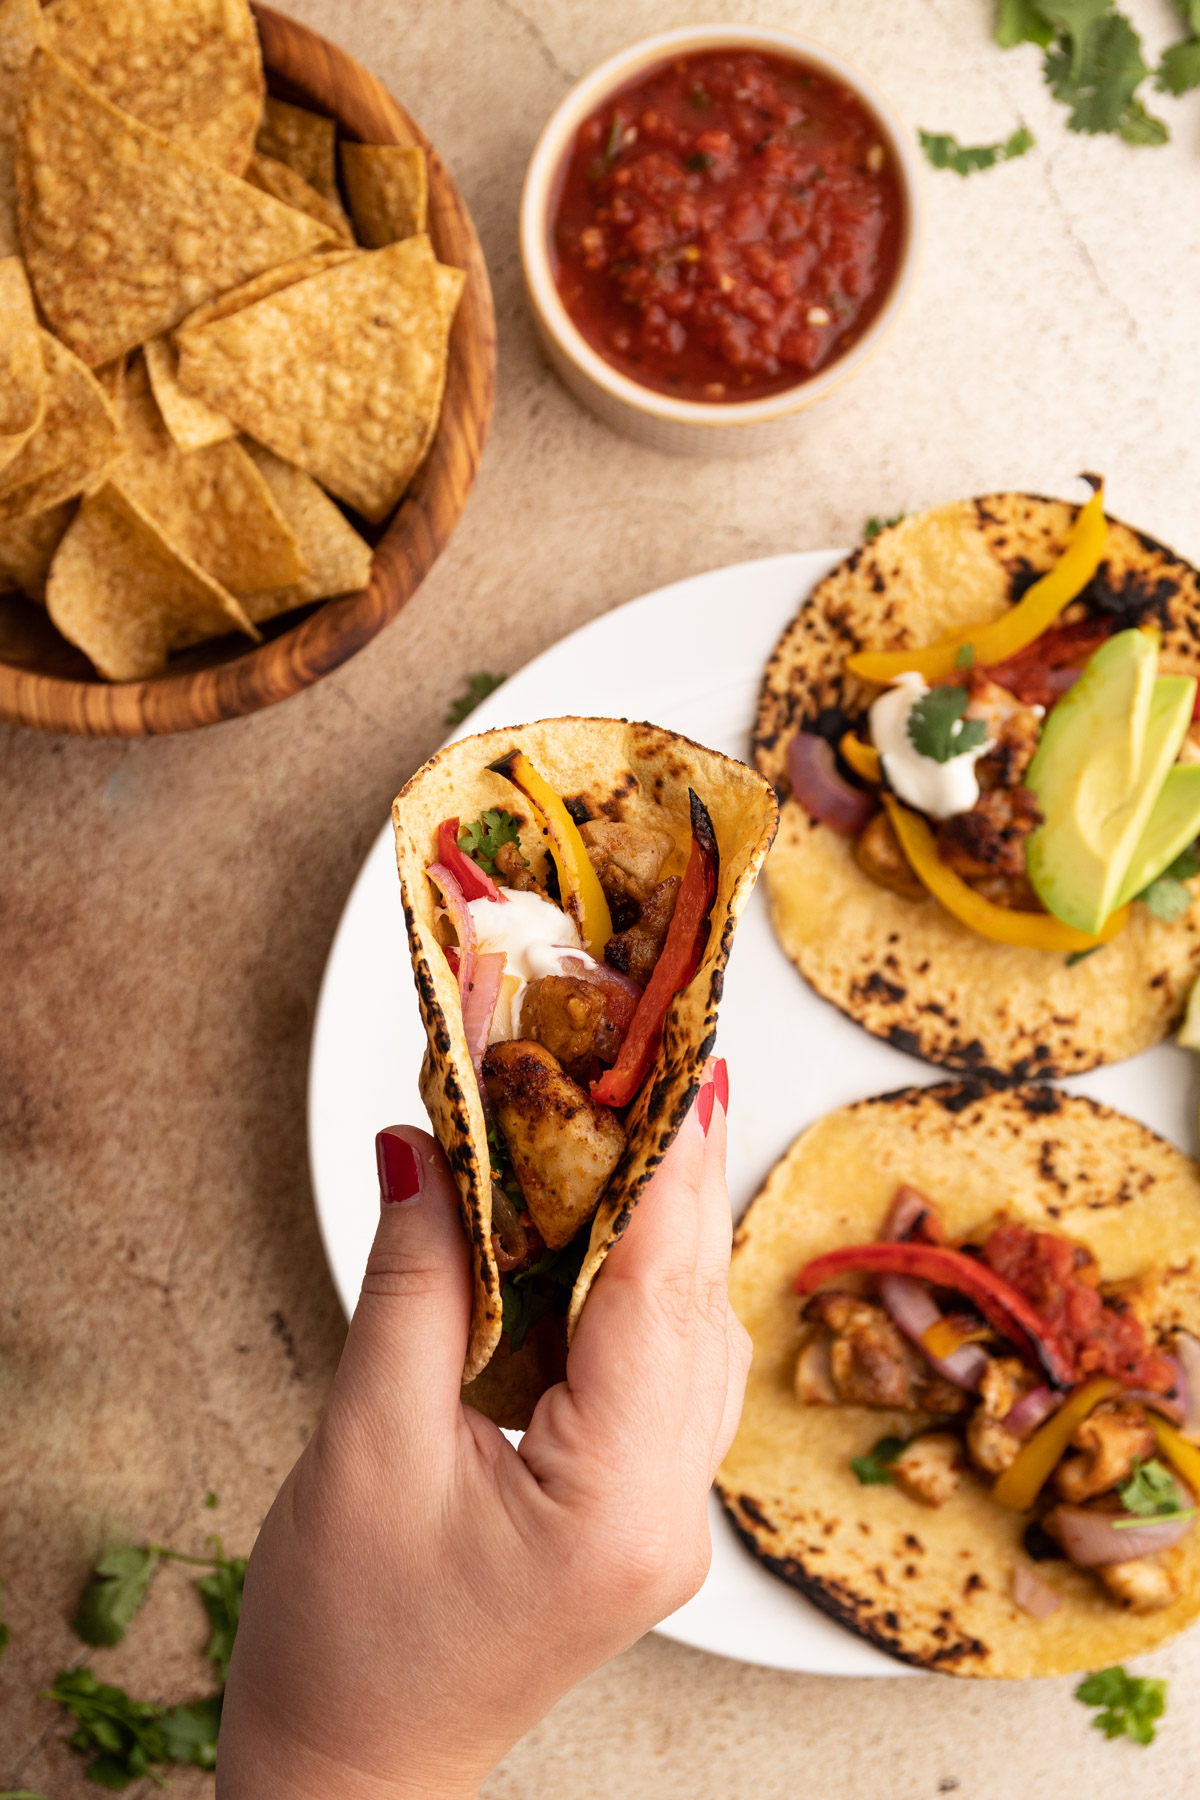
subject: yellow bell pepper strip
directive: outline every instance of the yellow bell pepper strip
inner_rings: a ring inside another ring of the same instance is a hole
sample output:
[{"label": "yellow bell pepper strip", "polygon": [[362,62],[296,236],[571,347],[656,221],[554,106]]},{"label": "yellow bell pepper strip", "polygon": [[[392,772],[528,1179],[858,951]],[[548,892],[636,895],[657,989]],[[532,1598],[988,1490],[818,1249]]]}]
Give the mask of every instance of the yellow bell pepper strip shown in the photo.
[{"label": "yellow bell pepper strip", "polygon": [[992,1496],[998,1504],[1015,1511],[1029,1511],[1046,1481],[1065,1452],[1074,1431],[1098,1405],[1120,1391],[1120,1383],[1111,1377],[1098,1377],[1076,1388],[1057,1412],[1026,1441],[1012,1463],[998,1478],[992,1489]]},{"label": "yellow bell pepper strip", "polygon": [[1057,952],[1074,953],[1095,948],[1112,940],[1126,925],[1131,910],[1128,904],[1111,913],[1095,936],[1076,929],[1048,913],[1025,912],[998,905],[976,892],[940,858],[933,832],[921,816],[900,805],[891,794],[883,794],[883,802],[905,856],[920,881],[948,912],[985,938],[1002,943]]},{"label": "yellow bell pepper strip", "polygon": [[848,731],[839,741],[839,751],[845,761],[859,777],[876,785],[882,782],[882,766],[879,750]]},{"label": "yellow bell pepper strip", "polygon": [[602,960],[606,943],[614,933],[608,904],[578,828],[560,796],[553,790],[522,751],[514,750],[488,767],[512,783],[529,801],[536,822],[545,836],[557,871],[563,907],[576,919],[584,947],[593,958]]},{"label": "yellow bell pepper strip", "polygon": [[994,1341],[996,1334],[990,1327],[983,1325],[974,1325],[951,1316],[938,1319],[921,1334],[920,1345],[932,1359],[944,1360],[965,1344]]},{"label": "yellow bell pepper strip", "polygon": [[1099,487],[1078,513],[1064,551],[1057,563],[1030,587],[1019,602],[995,620],[927,647],[898,651],[857,653],[848,659],[847,668],[862,679],[886,685],[906,671],[916,671],[929,683],[953,675],[964,647],[970,644],[977,667],[1005,662],[1044,633],[1094,576],[1106,548],[1108,528],[1103,509],[1103,486]]},{"label": "yellow bell pepper strip", "polygon": [[1194,1496],[1200,1499],[1200,1448],[1188,1441],[1178,1430],[1163,1419],[1152,1415],[1149,1420],[1155,1433],[1159,1449],[1186,1483]]}]

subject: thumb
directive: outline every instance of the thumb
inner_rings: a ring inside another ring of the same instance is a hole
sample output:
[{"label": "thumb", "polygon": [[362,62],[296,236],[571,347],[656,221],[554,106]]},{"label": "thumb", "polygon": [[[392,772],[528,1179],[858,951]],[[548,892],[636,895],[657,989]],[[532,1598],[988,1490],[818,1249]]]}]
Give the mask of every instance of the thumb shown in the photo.
[{"label": "thumb", "polygon": [[439,1145],[429,1133],[405,1126],[391,1126],[377,1134],[376,1145],[381,1194],[381,1215],[334,1387],[338,1400],[385,1411],[388,1419],[423,1435],[431,1428],[450,1420],[457,1411],[471,1314],[469,1249],[459,1218],[458,1194]]}]

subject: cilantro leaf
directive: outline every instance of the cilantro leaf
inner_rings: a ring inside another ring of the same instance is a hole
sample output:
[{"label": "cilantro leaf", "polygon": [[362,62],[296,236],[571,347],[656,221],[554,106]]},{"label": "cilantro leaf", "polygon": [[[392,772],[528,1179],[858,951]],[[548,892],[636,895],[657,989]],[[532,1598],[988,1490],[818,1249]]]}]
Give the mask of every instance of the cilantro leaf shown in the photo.
[{"label": "cilantro leaf", "polygon": [[958,685],[944,684],[933,688],[913,705],[907,722],[907,735],[918,753],[941,763],[982,746],[987,741],[987,726],[984,720],[966,720],[962,717],[968,703],[968,690]]},{"label": "cilantro leaf", "polygon": [[1136,98],[1131,101],[1122,114],[1118,127],[1118,133],[1122,140],[1132,145],[1158,146],[1169,141],[1169,130],[1163,121],[1148,113],[1142,101]]},{"label": "cilantro leaf", "polygon": [[466,690],[453,700],[445,716],[444,724],[448,727],[460,725],[484,699],[502,685],[508,677],[483,671],[470,675]]},{"label": "cilantro leaf", "polygon": [[157,1550],[132,1546],[125,1546],[111,1552],[100,1560],[81,1594],[73,1622],[73,1629],[83,1642],[94,1647],[106,1647],[118,1644],[145,1597],[158,1559]]},{"label": "cilantro leaf", "polygon": [[1200,35],[1168,47],[1164,53],[1155,77],[1155,86],[1160,91],[1178,96],[1200,86]]},{"label": "cilantro leaf", "polygon": [[1093,29],[1110,15],[1111,0],[1044,0],[1042,10],[1056,29],[1069,39],[1071,48],[1071,73],[1078,79],[1083,72],[1086,41]]},{"label": "cilantro leaf", "polygon": [[189,1704],[172,1707],[163,1714],[160,1724],[165,1760],[209,1770],[215,1769],[219,1728],[224,1695],[217,1694]]},{"label": "cilantro leaf", "polygon": [[1028,128],[1022,127],[1012,133],[1007,140],[989,145],[962,146],[952,134],[933,134],[923,130],[918,133],[922,147],[930,164],[935,168],[952,170],[962,177],[1025,154],[1036,142]]},{"label": "cilantro leaf", "polygon": [[1151,1744],[1156,1734],[1155,1721],[1164,1714],[1166,1702],[1166,1681],[1161,1679],[1132,1676],[1120,1665],[1090,1674],[1075,1688],[1075,1697],[1086,1705],[1102,1709],[1092,1722],[1109,1740],[1125,1734],[1141,1745]]},{"label": "cilantro leaf", "polygon": [[556,1251],[548,1250],[526,1270],[508,1276],[502,1290],[502,1326],[509,1335],[511,1352],[515,1353],[522,1347],[530,1329],[537,1319],[548,1313],[564,1315],[589,1242],[589,1231],[583,1230],[565,1247]]},{"label": "cilantro leaf", "polygon": [[1194,34],[1200,35],[1200,0],[1176,0],[1177,9]]},{"label": "cilantro leaf", "polygon": [[1157,1457],[1135,1462],[1129,1478],[1117,1489],[1125,1511],[1142,1518],[1173,1514],[1178,1515],[1185,1511],[1183,1492],[1171,1471]]},{"label": "cilantro leaf", "polygon": [[1193,895],[1185,883],[1166,873],[1154,881],[1136,897],[1144,902],[1155,917],[1166,923],[1172,923],[1184,915],[1191,907]]},{"label": "cilantro leaf", "polygon": [[1084,133],[1119,132],[1133,143],[1165,142],[1166,127],[1146,113],[1141,103],[1134,100],[1135,91],[1150,72],[1141,55],[1141,39],[1125,15],[1108,9],[1108,0],[1055,0],[1048,14],[1066,35],[1049,48],[1044,59],[1044,76],[1055,97],[1071,108],[1067,128]]},{"label": "cilantro leaf", "polygon": [[1000,0],[994,37],[1001,47],[1009,48],[1029,40],[1045,48],[1053,36],[1053,27],[1041,8],[1029,0]]},{"label": "cilantro leaf", "polygon": [[961,669],[971,669],[975,663],[975,650],[972,643],[966,642],[961,645],[955,659],[955,667]]},{"label": "cilantro leaf", "polygon": [[1088,948],[1068,954],[1065,960],[1065,967],[1072,967],[1098,952],[1104,945],[1093,945]]},{"label": "cilantro leaf", "polygon": [[497,1123],[493,1120],[488,1123],[487,1138],[492,1183],[499,1186],[518,1212],[522,1211],[525,1205],[524,1196],[516,1177],[508,1145]]},{"label": "cilantro leaf", "polygon": [[872,516],[866,522],[864,530],[864,540],[870,542],[884,530],[900,523],[907,515],[903,512],[891,517],[883,518]]},{"label": "cilantro leaf", "polygon": [[894,1482],[890,1466],[895,1461],[905,1446],[905,1440],[895,1436],[885,1436],[876,1442],[868,1453],[850,1458],[850,1467],[861,1485],[885,1485]]},{"label": "cilantro leaf", "polygon": [[217,1562],[212,1573],[199,1579],[195,1584],[204,1604],[212,1629],[205,1654],[214,1662],[222,1684],[228,1679],[229,1664],[239,1620],[247,1563],[245,1558],[225,1559],[218,1544]]},{"label": "cilantro leaf", "polygon": [[101,1786],[118,1789],[151,1772],[151,1763],[166,1761],[165,1745],[159,1724],[164,1708],[131,1699],[122,1689],[101,1683],[90,1668],[60,1671],[46,1697],[58,1702],[76,1722],[76,1728],[66,1741],[78,1754],[92,1758],[86,1771],[87,1779]]},{"label": "cilantro leaf", "polygon": [[503,844],[511,842],[521,847],[517,823],[511,814],[502,809],[488,809],[483,812],[478,820],[461,828],[458,837],[458,847],[471,857],[487,874],[494,874],[496,853]]},{"label": "cilantro leaf", "polygon": [[206,1495],[203,1503],[204,1509],[215,1509],[219,1503],[219,1497],[215,1491],[210,1490]]}]

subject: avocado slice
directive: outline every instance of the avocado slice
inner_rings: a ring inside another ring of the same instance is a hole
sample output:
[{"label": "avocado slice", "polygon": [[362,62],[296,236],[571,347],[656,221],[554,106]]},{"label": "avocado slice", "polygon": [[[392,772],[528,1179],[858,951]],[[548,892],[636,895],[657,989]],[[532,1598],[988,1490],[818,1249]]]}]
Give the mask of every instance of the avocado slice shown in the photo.
[{"label": "avocado slice", "polygon": [[1175,764],[1168,772],[1118,895],[1117,906],[1135,897],[1167,870],[1184,849],[1200,837],[1200,763]]},{"label": "avocado slice", "polygon": [[1195,682],[1178,676],[1156,679],[1158,648],[1152,636],[1132,629],[1115,635],[1093,656],[1080,679],[1051,712],[1025,780],[1037,795],[1046,823],[1029,838],[1027,863],[1030,882],[1050,912],[1079,929],[1096,933],[1114,909],[1139,842],[1190,721]]}]

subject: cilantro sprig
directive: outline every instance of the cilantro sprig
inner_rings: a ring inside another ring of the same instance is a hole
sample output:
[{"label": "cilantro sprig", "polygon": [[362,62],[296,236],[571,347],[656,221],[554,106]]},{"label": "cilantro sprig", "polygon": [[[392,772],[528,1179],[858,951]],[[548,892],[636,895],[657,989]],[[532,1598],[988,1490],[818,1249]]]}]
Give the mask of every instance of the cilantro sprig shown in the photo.
[{"label": "cilantro sprig", "polygon": [[1171,923],[1188,911],[1194,896],[1185,883],[1200,872],[1200,845],[1194,844],[1185,849],[1168,868],[1135,897],[1147,905],[1153,914],[1164,922]]},{"label": "cilantro sprig", "polygon": [[987,741],[987,726],[984,720],[962,718],[969,698],[966,688],[953,684],[942,684],[931,689],[914,704],[910,711],[907,724],[907,735],[918,753],[942,764],[959,755],[978,749]]},{"label": "cilantro sprig", "polygon": [[868,542],[872,541],[886,529],[893,527],[902,522],[907,515],[902,512],[890,517],[871,516],[865,523],[864,532],[864,540]]},{"label": "cilantro sprig", "polygon": [[1130,1519],[1115,1521],[1116,1529],[1129,1528],[1144,1519],[1157,1518],[1170,1519],[1191,1516],[1195,1509],[1185,1506],[1185,1494],[1171,1471],[1157,1458],[1135,1461],[1129,1478],[1117,1489],[1124,1510],[1134,1516]]},{"label": "cilantro sprig", "polygon": [[[1127,16],[1107,0],[1000,0],[995,31],[997,42],[1006,49],[1030,41],[1043,49],[1043,75],[1052,95],[1068,108],[1067,128],[1082,133],[1114,133],[1132,145],[1158,145],[1170,137],[1166,124],[1148,112],[1137,91],[1152,73],[1142,55],[1141,38]],[[1155,81],[1161,91],[1186,91],[1172,82],[1187,82],[1193,59],[1189,40],[1184,41],[1185,57],[1167,55]],[[1180,8],[1195,34],[1194,0],[1180,0]]]},{"label": "cilantro sprig", "polygon": [[1110,1740],[1125,1734],[1141,1745],[1153,1743],[1156,1733],[1155,1721],[1162,1717],[1166,1704],[1166,1682],[1162,1679],[1132,1676],[1120,1665],[1089,1674],[1075,1689],[1075,1697],[1084,1704],[1101,1709],[1091,1723]]},{"label": "cilantro sprig", "polygon": [[445,725],[450,728],[461,724],[482,701],[503,684],[507,677],[486,671],[481,671],[470,675],[466,690],[452,701],[445,716]]},{"label": "cilantro sprig", "polygon": [[495,874],[495,858],[502,845],[512,842],[520,847],[519,829],[515,818],[504,809],[488,809],[483,812],[478,820],[460,828],[457,846],[474,860],[488,875]]},{"label": "cilantro sprig", "polygon": [[1017,158],[1027,153],[1036,144],[1032,132],[1022,125],[1005,140],[987,145],[963,146],[953,134],[937,134],[919,130],[918,135],[927,159],[934,168],[951,170],[963,178],[973,173],[991,168],[999,163]]},{"label": "cilantro sprig", "polygon": [[72,1624],[76,1635],[86,1644],[93,1647],[111,1647],[121,1642],[130,1623],[146,1596],[159,1556],[154,1547],[123,1546],[102,1557],[82,1591]]},{"label": "cilantro sprig", "polygon": [[905,1440],[895,1436],[885,1436],[876,1442],[868,1453],[850,1458],[850,1467],[861,1485],[879,1485],[892,1484],[894,1480],[891,1468],[905,1446]]}]

